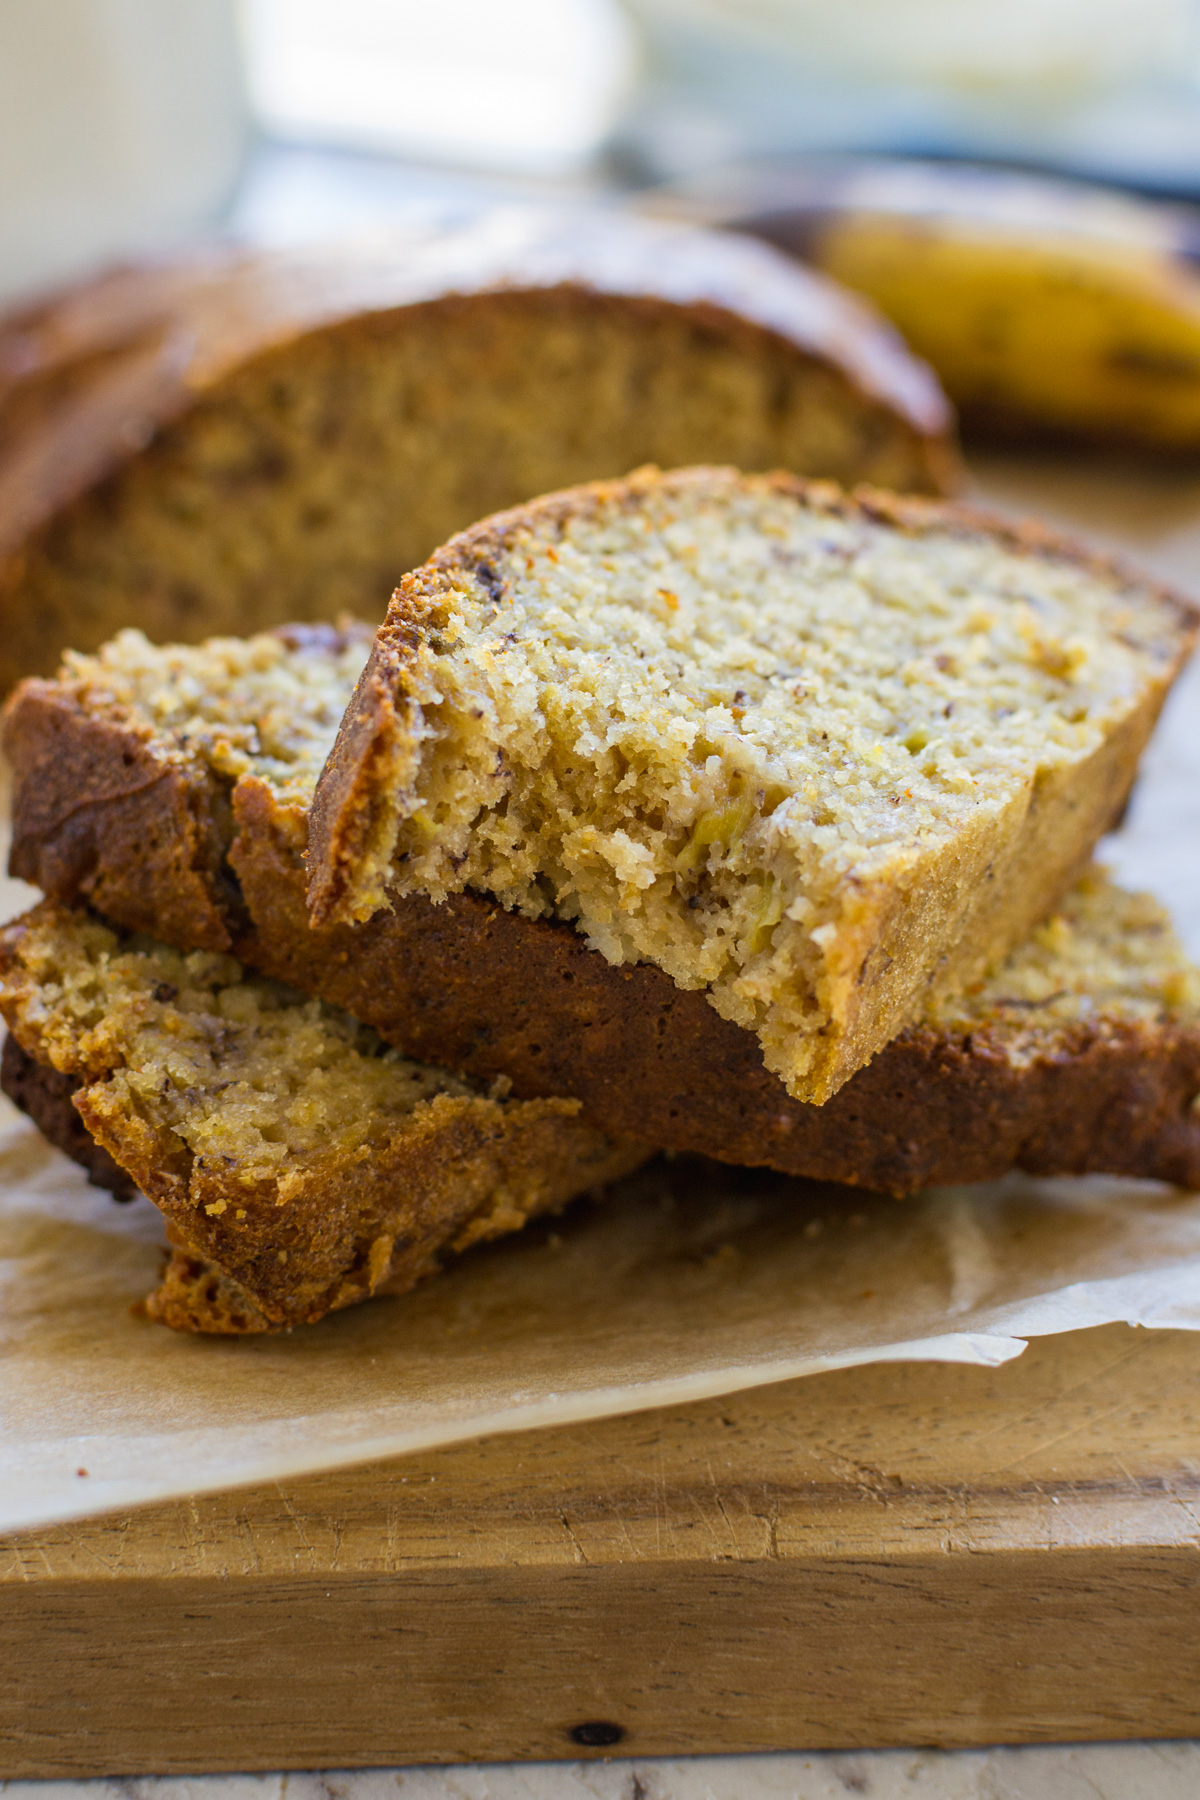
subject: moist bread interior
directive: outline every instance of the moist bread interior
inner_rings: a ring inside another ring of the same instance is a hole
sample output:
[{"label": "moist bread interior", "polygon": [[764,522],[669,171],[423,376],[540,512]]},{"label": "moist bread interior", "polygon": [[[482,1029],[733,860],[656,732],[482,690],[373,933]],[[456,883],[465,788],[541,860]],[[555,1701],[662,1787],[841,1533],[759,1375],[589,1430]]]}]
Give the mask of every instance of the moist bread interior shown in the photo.
[{"label": "moist bread interior", "polygon": [[1128,892],[1111,881],[1100,866],[1087,870],[1052,917],[1037,928],[983,981],[958,994],[928,998],[920,1023],[925,1028],[967,1040],[986,1033],[989,1050],[1000,1051],[1016,1069],[1067,1054],[1081,1027],[1096,1033],[1131,1026],[1200,1026],[1200,972],[1188,959],[1164,908],[1149,894]]},{"label": "moist bread interior", "polygon": [[[399,590],[343,736],[364,746],[339,850],[336,776],[314,857],[313,918],[366,919],[394,895],[480,890],[527,916],[568,919],[612,965],[653,961],[683,988],[704,988],[721,1015],[758,1034],[767,1064],[799,1099],[823,1101],[851,1071],[839,1053],[873,981],[895,983],[889,1021],[857,1050],[860,1063],[902,1024],[953,945],[954,910],[970,909],[970,885],[992,879],[988,833],[1000,849],[1038,793],[1086,764],[1178,666],[1182,632],[1178,605],[1070,557],[1028,553],[1012,540],[950,520],[911,532],[812,486],[699,469],[575,491],[465,533]],[[911,969],[877,935],[888,908],[912,919]],[[921,924],[920,907],[940,884],[947,938]],[[372,737],[373,683],[389,687]],[[1025,899],[1020,876],[1011,884],[1016,918]]]},{"label": "moist bread interior", "polygon": [[[189,949],[229,947],[273,977],[330,1000],[418,1059],[465,1072],[485,1086],[503,1073],[521,1096],[572,1094],[601,1129],[743,1162],[908,1193],[931,1182],[990,1178],[1015,1165],[1048,1175],[1098,1169],[1184,1182],[1200,1180],[1200,1117],[1189,1109],[1200,1087],[1200,1024],[1194,998],[1196,979],[1163,911],[1145,896],[1128,896],[1093,869],[1006,958],[960,993],[926,993],[921,1014],[832,1100],[819,1108],[795,1103],[762,1067],[756,1042],[654,968],[615,970],[567,926],[526,919],[470,894],[437,906],[415,895],[365,926],[310,932],[305,922],[301,860],[312,781],[360,660],[346,629],[290,628],[257,641],[157,649],[129,636],[94,658],[76,657],[57,683],[31,683],[16,700],[8,742],[16,760],[17,826],[28,878],[75,905],[99,883],[108,916]],[[233,812],[241,824],[233,859],[244,884],[240,899],[218,869],[206,925],[234,928],[213,942],[195,935],[195,919],[170,913],[188,821],[210,821],[228,853]],[[127,759],[148,744],[154,752],[134,780],[180,763],[190,800],[155,837],[154,808],[123,788]],[[60,847],[83,819],[81,847],[64,857]],[[230,909],[246,904],[254,925],[243,930]],[[271,798],[246,810],[249,790]]]},{"label": "moist bread interior", "polygon": [[[182,953],[143,937],[122,938],[97,919],[80,915],[22,935],[22,959],[37,992],[22,1014],[25,1032],[36,1029],[38,1049],[57,1068],[81,1075],[107,1075],[117,1098],[133,1113],[151,1116],[184,1141],[195,1157],[227,1172],[232,1184],[254,1189],[269,1179],[284,1200],[290,1171],[320,1157],[368,1159],[419,1106],[440,1094],[463,1097],[476,1091],[445,1071],[410,1061],[344,1013],[245,970],[232,956],[201,951]],[[219,1198],[208,1210],[224,1212],[226,1202]]]},{"label": "moist bread interior", "polygon": [[292,625],[246,637],[217,637],[195,646],[152,643],[142,630],[127,627],[93,654],[66,652],[58,680],[94,718],[134,721],[138,729],[154,732],[163,753],[200,762],[227,796],[241,776],[250,774],[267,783],[281,805],[306,808],[369,650],[373,628],[344,616],[336,625]]}]

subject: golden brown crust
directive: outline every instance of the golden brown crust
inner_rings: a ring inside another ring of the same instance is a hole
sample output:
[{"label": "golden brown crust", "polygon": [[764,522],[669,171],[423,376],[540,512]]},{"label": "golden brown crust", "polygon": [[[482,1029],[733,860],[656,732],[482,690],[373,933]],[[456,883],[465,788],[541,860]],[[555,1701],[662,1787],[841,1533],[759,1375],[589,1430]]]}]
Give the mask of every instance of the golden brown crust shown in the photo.
[{"label": "golden brown crust", "polygon": [[[752,241],[623,219],[573,223],[509,214],[458,230],[251,257],[220,253],[114,273],[0,324],[0,692],[22,674],[48,672],[66,643],[88,650],[129,622],[161,638],[195,638],[349,608],[375,617],[397,577],[464,522],[532,492],[657,457],[677,462],[715,451],[757,466],[792,459],[775,437],[789,382],[815,383],[809,415],[820,405],[845,428],[806,438],[802,405],[796,415],[796,466],[923,491],[950,491],[960,479],[950,410],[933,377],[880,318],[832,284]],[[355,367],[411,338],[430,367],[430,382],[407,407],[413,484],[372,508],[367,490],[384,476],[376,455],[347,464],[337,493]],[[590,445],[581,442],[573,376],[551,366],[560,338],[602,365],[606,332],[641,350],[608,384],[620,398],[608,438],[594,416]],[[653,383],[673,355],[700,369],[728,359],[747,373],[747,415],[736,425],[728,390],[667,405]],[[344,544],[326,540],[320,518],[332,498],[361,520],[352,570]],[[300,467],[323,472],[281,536],[271,510]],[[172,531],[202,516],[211,576],[179,565],[191,552]],[[420,478],[450,448],[445,493]],[[166,534],[130,530],[157,506]],[[310,405],[293,406],[289,389],[308,382]],[[451,358],[473,344],[471,367]],[[99,574],[112,563],[111,599]]]},{"label": "golden brown crust", "polygon": [[236,895],[223,858],[229,835],[220,828],[222,793],[200,759],[186,759],[142,724],[117,711],[102,717],[85,707],[67,683],[31,679],[11,695],[0,719],[0,735],[14,770],[13,832],[9,871],[53,895],[70,893],[132,928],[155,932],[168,941],[217,951],[230,948],[230,916],[236,916]]},{"label": "golden brown crust", "polygon": [[86,1170],[90,1183],[109,1190],[117,1200],[128,1200],[138,1191],[128,1175],[91,1136],[71,1102],[74,1094],[82,1084],[80,1078],[64,1074],[30,1057],[11,1033],[5,1039],[0,1061],[0,1089],[28,1116],[50,1143]]}]

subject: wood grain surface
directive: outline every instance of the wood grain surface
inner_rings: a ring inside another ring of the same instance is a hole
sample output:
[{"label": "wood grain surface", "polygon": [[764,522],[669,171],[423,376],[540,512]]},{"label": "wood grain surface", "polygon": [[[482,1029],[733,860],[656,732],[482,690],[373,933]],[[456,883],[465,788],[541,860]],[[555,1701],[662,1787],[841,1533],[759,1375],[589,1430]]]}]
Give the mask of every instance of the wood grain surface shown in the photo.
[{"label": "wood grain surface", "polygon": [[1000,1370],[914,1364],[861,1368],[659,1413],[476,1443],[420,1457],[12,1537],[0,1544],[0,1775],[9,1776],[365,1765],[410,1762],[904,1744],[956,1745],[1200,1733],[1200,1335],[1112,1328],[1042,1340]]}]

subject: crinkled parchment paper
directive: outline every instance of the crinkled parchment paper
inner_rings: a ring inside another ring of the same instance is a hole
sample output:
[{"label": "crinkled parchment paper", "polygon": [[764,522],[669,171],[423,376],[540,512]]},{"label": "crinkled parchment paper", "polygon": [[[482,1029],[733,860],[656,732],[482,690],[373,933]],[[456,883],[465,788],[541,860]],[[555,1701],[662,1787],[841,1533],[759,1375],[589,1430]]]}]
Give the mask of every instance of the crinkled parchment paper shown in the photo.
[{"label": "crinkled parchment paper", "polygon": [[[615,1196],[470,1256],[413,1295],[355,1309],[287,1338],[235,1341],[183,1338],[133,1316],[131,1305],[155,1283],[162,1237],[158,1213],[145,1201],[116,1206],[9,1108],[0,1117],[0,1529],[362,1461],[481,1434],[638,1410],[868,1361],[917,1358],[995,1364],[1019,1354],[1028,1337],[1115,1321],[1200,1329],[1200,1197],[1129,1180],[1010,1181],[894,1202],[681,1159],[630,1179]],[[1125,882],[1149,887],[1173,906],[1193,954],[1200,955],[1200,673],[1177,692],[1127,827],[1108,855]],[[1144,501],[1150,519],[1128,533],[1175,575],[1200,558],[1200,486]],[[1001,470],[992,486],[1042,510],[1027,470]],[[29,898],[10,883],[3,910],[15,912]],[[1110,495],[1097,508],[1111,527],[1115,509]]]}]

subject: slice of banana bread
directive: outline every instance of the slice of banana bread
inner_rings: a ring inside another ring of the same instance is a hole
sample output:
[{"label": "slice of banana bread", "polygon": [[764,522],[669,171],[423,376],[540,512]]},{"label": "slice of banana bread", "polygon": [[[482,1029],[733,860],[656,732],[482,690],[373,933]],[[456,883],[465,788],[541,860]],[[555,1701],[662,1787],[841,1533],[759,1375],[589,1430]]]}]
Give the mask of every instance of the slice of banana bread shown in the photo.
[{"label": "slice of banana bread", "polygon": [[[1106,1171],[1200,1184],[1199,1042],[1187,967],[1161,911],[1092,877],[1064,903],[1063,924],[1043,928],[974,996],[933,1005],[820,1109],[794,1101],[765,1066],[756,1040],[650,964],[614,969],[567,924],[512,915],[479,894],[454,894],[440,906],[414,895],[362,926],[307,929],[302,864],[310,790],[367,644],[362,634],[320,627],[180,650],[124,635],[96,658],[73,657],[56,682],[28,681],[8,705],[5,740],[15,768],[15,871],[67,903],[89,899],[132,928],[155,928],[186,948],[230,948],[245,960],[364,1019],[408,1053],[487,1081],[506,1073],[520,1096],[572,1094],[601,1129],[734,1161],[906,1193],[929,1183],[992,1178],[1015,1166],[1044,1174]],[[289,718],[290,761],[277,734],[256,741],[256,719]],[[1029,984],[1055,942],[1064,949],[1036,992]]]},{"label": "slice of banana bread", "polygon": [[482,891],[522,917],[566,919],[615,968],[650,962],[759,1040],[766,1064],[796,1100],[822,1105],[920,1010],[926,989],[953,994],[1014,945],[1052,908],[1124,805],[1142,747],[1196,632],[1196,614],[1182,600],[1079,554],[1049,535],[954,508],[702,467],[568,490],[484,522],[453,541],[399,587],[314,795],[309,862],[313,923],[363,921],[397,897]]},{"label": "slice of banana bread", "polygon": [[645,1144],[611,1140],[580,1122],[575,1100],[520,1101],[480,1093],[445,1071],[407,1061],[369,1029],[326,1005],[246,972],[231,956],[207,951],[180,952],[146,938],[120,936],[92,915],[44,903],[0,932],[0,1010],[25,1054],[76,1083],[72,1102],[90,1135],[165,1214],[175,1254],[163,1285],[146,1303],[150,1316],[181,1329],[218,1332],[266,1331],[308,1322],[379,1292],[401,1292],[437,1267],[439,1255],[520,1228],[526,1220],[636,1167],[649,1153]]},{"label": "slice of banana bread", "polygon": [[115,921],[184,948],[229,949],[246,922],[235,877],[225,858],[234,832],[232,800],[239,781],[252,780],[264,790],[283,819],[303,829],[313,789],[372,641],[371,628],[346,620],[334,625],[296,625],[246,638],[215,638],[200,646],[153,646],[139,630],[127,629],[92,658],[69,651],[57,681],[29,679],[8,699],[0,732],[14,771],[11,868],[64,903],[81,900]]},{"label": "slice of banana bread", "polygon": [[193,642],[216,631],[248,631],[291,619],[330,619],[344,607],[376,618],[397,580],[452,533],[494,509],[570,482],[622,473],[639,462],[714,458],[930,492],[948,491],[958,476],[951,412],[934,378],[876,314],[826,280],[752,240],[601,214],[589,219],[507,208],[446,230],[412,228],[315,248],[252,255],[210,253],[108,275],[0,323],[0,693],[23,674],[51,672],[65,646],[91,650],[126,624]]}]

